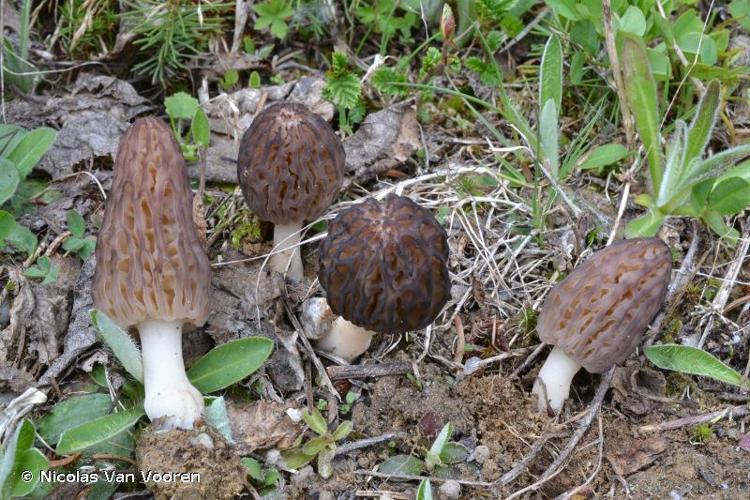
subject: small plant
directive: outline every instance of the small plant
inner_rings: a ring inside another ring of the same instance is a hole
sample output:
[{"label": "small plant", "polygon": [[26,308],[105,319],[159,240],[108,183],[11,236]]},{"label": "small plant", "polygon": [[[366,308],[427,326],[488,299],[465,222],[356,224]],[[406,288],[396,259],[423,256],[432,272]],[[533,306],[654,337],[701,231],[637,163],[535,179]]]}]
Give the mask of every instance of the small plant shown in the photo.
[{"label": "small plant", "polygon": [[18,48],[14,47],[9,38],[10,37],[3,37],[1,50],[3,50],[4,59],[2,68],[5,85],[14,87],[20,91],[27,94],[32,92],[40,76],[35,73],[35,67],[28,60],[30,41],[30,17],[32,5],[32,0],[22,0],[19,18]]},{"label": "small plant", "polygon": [[468,455],[468,450],[461,444],[450,440],[453,433],[453,427],[451,423],[446,423],[429,449],[425,451],[423,457],[416,457],[412,455],[396,455],[388,459],[379,467],[379,471],[386,474],[393,474],[420,475],[426,470],[440,477],[451,477],[451,465],[464,461]]},{"label": "small plant", "polygon": [[290,0],[266,0],[253,6],[252,8],[258,16],[255,22],[255,30],[269,29],[272,35],[279,39],[285,39],[289,29],[287,22],[294,13]]},{"label": "small plant", "polygon": [[202,52],[207,46],[208,37],[213,34],[218,34],[224,21],[222,15],[229,4],[213,2],[202,2],[198,3],[186,0],[125,0],[123,3],[127,10],[123,14],[124,19],[132,25],[136,38],[134,42],[147,58],[133,67],[133,73],[149,75],[153,84],[160,83],[164,88],[176,74],[187,69],[187,61]]},{"label": "small plant", "polygon": [[96,245],[96,241],[93,237],[85,238],[85,232],[86,226],[83,218],[76,210],[69,210],[67,214],[67,223],[71,236],[67,238],[63,244],[63,249],[70,253],[76,253],[84,262],[93,253]]},{"label": "small plant", "polygon": [[210,141],[210,128],[208,120],[197,99],[183,92],[179,92],[165,99],[165,107],[170,120],[170,125],[181,148],[183,155],[187,161],[197,161],[200,157],[200,151],[208,148]]},{"label": "small plant", "polygon": [[37,186],[27,178],[34,167],[55,141],[56,132],[49,128],[40,128],[30,131],[14,125],[0,124],[0,207],[5,208],[0,210],[0,250],[8,243],[18,250],[30,255],[37,247],[37,238],[30,230],[16,221],[16,217],[23,213],[30,197],[37,191]]},{"label": "small plant", "polygon": [[56,283],[59,270],[59,266],[47,256],[42,256],[37,259],[36,264],[31,266],[24,271],[23,276],[34,279],[42,279],[41,284],[44,285],[48,285]]},{"label": "small plant", "polygon": [[6,499],[29,496],[40,483],[41,471],[46,470],[49,465],[48,460],[42,452],[34,447],[35,437],[35,427],[28,419],[24,419],[16,428],[15,432],[6,442],[4,448],[0,447],[0,497]]},{"label": "small plant", "polygon": [[72,57],[79,57],[94,52],[104,52],[114,45],[118,28],[117,2],[110,0],[92,2],[88,0],[68,0],[60,3],[60,18],[58,22],[60,43],[68,55]]},{"label": "small plant", "polygon": [[646,214],[630,222],[626,229],[627,237],[654,236],[667,218],[673,216],[688,216],[700,219],[718,235],[736,239],[740,234],[725,223],[723,217],[740,213],[750,204],[750,164],[732,168],[738,161],[750,156],[750,144],[741,145],[704,158],[705,151],[709,143],[721,104],[721,86],[718,80],[711,80],[697,107],[690,127],[682,120],[676,120],[673,135],[663,152],[659,129],[660,117],[655,80],[651,71],[643,40],[634,36],[623,34],[621,48],[626,97],[635,119],[635,124],[645,149],[651,180],[651,192],[636,197],[636,202],[648,209]]},{"label": "small plant", "polygon": [[712,426],[708,423],[702,423],[693,428],[693,441],[700,443],[704,443],[710,439],[713,435],[713,430]]},{"label": "small plant", "polygon": [[347,56],[340,52],[334,52],[332,56],[331,68],[326,75],[326,84],[323,90],[323,97],[337,107],[339,118],[339,129],[351,134],[353,124],[359,123],[364,117],[366,111],[361,96],[361,84],[359,79],[350,67]]},{"label": "small plant", "polygon": [[259,493],[263,496],[269,494],[276,489],[280,478],[280,474],[278,470],[274,468],[263,468],[258,461],[251,457],[246,457],[241,459],[241,463],[246,469],[253,485],[260,490]]},{"label": "small plant", "polygon": [[343,421],[333,432],[329,431],[326,421],[317,408],[313,408],[312,414],[306,410],[303,413],[303,418],[308,427],[318,435],[302,445],[303,436],[300,436],[292,449],[282,451],[282,456],[287,467],[297,469],[309,463],[317,456],[318,475],[326,479],[332,475],[332,462],[337,448],[335,443],[344,439],[352,432],[352,421]]}]

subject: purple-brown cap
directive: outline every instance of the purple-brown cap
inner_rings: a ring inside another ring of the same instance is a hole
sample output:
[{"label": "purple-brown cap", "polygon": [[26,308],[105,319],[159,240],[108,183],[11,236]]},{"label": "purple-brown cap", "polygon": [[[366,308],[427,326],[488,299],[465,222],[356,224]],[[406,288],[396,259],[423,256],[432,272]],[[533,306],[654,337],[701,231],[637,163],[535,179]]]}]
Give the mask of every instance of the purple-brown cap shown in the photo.
[{"label": "purple-brown cap", "polygon": [[96,269],[93,284],[94,305],[126,329],[148,319],[180,321],[198,326],[203,324],[208,316],[210,284],[210,263],[199,239],[192,217],[192,193],[183,156],[170,128],[158,118],[149,117],[136,120],[121,138],[114,168],[114,179],[106,204],[104,217],[96,248]]},{"label": "purple-brown cap", "polygon": [[597,252],[553,288],[545,300],[538,319],[537,332],[542,341],[556,346],[591,373],[602,373],[625,359],[635,350],[647,328],[663,304],[671,276],[671,255],[669,247],[658,238],[640,238],[619,241]]}]

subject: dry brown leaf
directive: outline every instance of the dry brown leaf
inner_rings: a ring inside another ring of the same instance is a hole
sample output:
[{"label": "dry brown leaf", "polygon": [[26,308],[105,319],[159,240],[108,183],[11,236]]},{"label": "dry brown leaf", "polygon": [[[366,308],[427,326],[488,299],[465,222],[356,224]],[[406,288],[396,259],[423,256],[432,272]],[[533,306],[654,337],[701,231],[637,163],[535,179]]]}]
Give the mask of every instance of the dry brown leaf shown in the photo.
[{"label": "dry brown leaf", "polygon": [[648,438],[636,441],[628,448],[610,453],[607,456],[614,470],[618,475],[623,477],[639,470],[654,462],[659,454],[665,451],[667,447],[667,442],[665,438],[658,436]]},{"label": "dry brown leaf", "polygon": [[251,404],[241,404],[229,403],[227,408],[233,437],[239,453],[246,454],[258,449],[266,449],[270,448],[285,449],[290,448],[296,439],[303,431],[303,427],[299,424],[293,422],[286,414],[286,410],[294,406],[266,400],[261,400]]}]

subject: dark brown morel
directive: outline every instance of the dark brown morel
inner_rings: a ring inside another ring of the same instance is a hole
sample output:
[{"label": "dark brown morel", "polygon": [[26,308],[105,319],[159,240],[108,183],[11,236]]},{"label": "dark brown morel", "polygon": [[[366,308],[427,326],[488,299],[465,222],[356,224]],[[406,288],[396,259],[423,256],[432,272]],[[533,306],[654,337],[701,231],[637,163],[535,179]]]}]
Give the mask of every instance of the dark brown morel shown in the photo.
[{"label": "dark brown morel", "polygon": [[237,164],[238,180],[249,208],[262,220],[274,222],[274,252],[270,264],[273,269],[298,280],[303,276],[302,263],[298,249],[303,222],[320,216],[336,198],[343,182],[345,155],[341,141],[327,122],[304,106],[296,103],[278,103],[270,106],[257,115],[241,139]]},{"label": "dark brown morel", "polygon": [[671,254],[667,245],[657,238],[641,238],[619,241],[597,252],[552,289],[542,305],[537,325],[538,336],[544,342],[555,346],[541,370],[533,391],[539,398],[540,411],[546,411],[548,405],[556,413],[568,397],[571,379],[581,367],[592,373],[602,373],[625,359],[635,350],[647,328],[662,306],[671,276]]},{"label": "dark brown morel", "polygon": [[[320,258],[319,282],[326,291],[328,303],[332,311],[351,324],[353,330],[359,330],[363,336],[358,348],[360,354],[366,349],[373,333],[400,333],[424,328],[433,322],[449,298],[450,284],[447,262],[449,253],[446,233],[430,212],[407,198],[390,194],[382,203],[370,198],[341,212],[329,225],[327,238],[321,243],[319,250]],[[318,343],[320,348],[341,352],[355,336],[346,334],[338,335],[334,326],[333,331]]]}]

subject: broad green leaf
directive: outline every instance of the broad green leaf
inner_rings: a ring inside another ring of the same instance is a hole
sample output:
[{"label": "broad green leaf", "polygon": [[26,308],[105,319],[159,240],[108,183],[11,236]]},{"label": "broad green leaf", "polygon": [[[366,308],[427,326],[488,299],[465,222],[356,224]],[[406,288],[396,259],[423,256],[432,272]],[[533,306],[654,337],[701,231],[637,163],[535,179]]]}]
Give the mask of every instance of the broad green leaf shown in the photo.
[{"label": "broad green leaf", "polygon": [[423,479],[420,483],[417,490],[416,496],[416,500],[433,500],[433,496],[431,483],[429,479]]},{"label": "broad green leaf", "polygon": [[590,151],[587,155],[580,160],[579,167],[584,170],[591,169],[595,169],[614,164],[620,161],[626,157],[628,152],[626,147],[620,144],[611,143],[599,146]]},{"label": "broad green leaf", "polygon": [[203,394],[214,392],[229,386],[245,378],[257,370],[271,354],[274,345],[272,340],[262,337],[249,337],[228,342],[213,349],[197,361],[188,371],[188,377],[193,385]]},{"label": "broad green leaf", "polygon": [[342,421],[333,433],[333,438],[337,441],[343,440],[350,434],[353,429],[353,423],[350,421]]},{"label": "broad green leaf", "polygon": [[675,344],[664,344],[666,345],[649,346],[644,349],[646,357],[655,365],[660,368],[683,373],[707,377],[739,387],[750,388],[750,383],[738,372],[707,352],[695,347]]},{"label": "broad green leaf", "polygon": [[731,241],[736,241],[739,236],[739,232],[735,229],[728,226],[721,215],[716,212],[710,211],[704,211],[701,218],[711,230],[715,232],[719,237],[726,238]]},{"label": "broad green leaf", "polygon": [[654,77],[662,81],[669,80],[672,74],[671,65],[671,61],[665,51],[649,48],[647,50],[650,66]]},{"label": "broad green leaf", "polygon": [[642,11],[637,6],[629,6],[622,17],[620,19],[620,23],[619,30],[638,36],[643,36],[647,27],[646,19]]},{"label": "broad green leaf", "polygon": [[327,433],[328,429],[327,427],[327,423],[325,419],[317,408],[313,408],[312,413],[311,413],[306,410],[303,411],[303,419],[308,426],[316,433],[319,435],[323,435]]},{"label": "broad green leaf", "polygon": [[20,179],[25,179],[34,167],[54,143],[57,134],[55,130],[45,127],[41,127],[26,133],[11,152],[7,155],[7,159],[16,165]]},{"label": "broad green leaf", "polygon": [[46,457],[42,452],[35,448],[28,448],[22,455],[15,468],[15,473],[20,475],[23,472],[31,472],[31,478],[29,479],[19,477],[14,485],[12,495],[14,497],[25,497],[31,493],[40,481],[40,472],[48,468],[49,463]]},{"label": "broad green leaf", "polygon": [[240,460],[242,465],[246,468],[251,478],[259,482],[264,481],[265,477],[263,473],[261,464],[255,459],[251,457],[245,457]]},{"label": "broad green leaf", "polygon": [[13,150],[27,132],[25,129],[19,126],[11,124],[6,124],[2,123],[0,126],[0,157],[5,157],[9,152]]},{"label": "broad green leaf", "polygon": [[51,412],[47,413],[39,422],[38,432],[43,439],[51,445],[57,444],[61,435],[68,430],[90,421],[108,414],[113,405],[109,395],[101,393],[93,393],[95,394],[74,395],[56,404]]},{"label": "broad green leaf", "polygon": [[448,421],[443,427],[430,448],[430,452],[434,453],[435,455],[440,456],[443,450],[443,449],[450,439],[453,433],[453,425]]},{"label": "broad green leaf", "polygon": [[107,345],[112,351],[128,373],[141,383],[144,380],[142,359],[140,351],[133,341],[131,336],[124,331],[116,324],[103,312],[96,310],[92,310],[90,314],[90,319],[92,324]]},{"label": "broad green leaf", "polygon": [[194,143],[204,149],[207,149],[210,143],[210,126],[206,115],[200,107],[193,117],[191,128],[191,135],[192,133]]},{"label": "broad green leaf", "polygon": [[689,128],[684,161],[689,162],[696,158],[701,158],[707,144],[711,137],[713,129],[720,106],[720,100],[721,86],[719,80],[712,80],[709,84],[699,104],[694,118]]},{"label": "broad green leaf", "polygon": [[316,436],[308,441],[302,448],[302,452],[307,455],[315,456],[331,443],[329,436]]},{"label": "broad green leaf", "polygon": [[168,97],[164,101],[165,108],[171,120],[192,120],[197,111],[200,107],[199,103],[197,99],[184,92],[178,92]]},{"label": "broad green leaf", "polygon": [[83,217],[75,210],[73,209],[68,211],[66,216],[68,228],[72,235],[78,238],[83,238],[85,234],[86,225]]},{"label": "broad green leaf", "polygon": [[380,465],[378,471],[385,474],[410,475],[419,475],[424,471],[425,465],[423,461],[410,455],[396,455],[391,457],[390,457]]},{"label": "broad green leaf", "polygon": [[107,441],[133,427],[141,417],[145,415],[143,408],[134,408],[98,418],[66,431],[62,435],[55,450],[58,455],[68,454],[84,450],[93,446]]},{"label": "broad green leaf", "polygon": [[540,100],[539,102],[542,107],[546,105],[547,101],[551,99],[554,103],[558,111],[562,111],[563,67],[563,56],[562,47],[559,38],[551,34],[545,46],[542,58],[539,77],[540,95]]},{"label": "broad green leaf", "polygon": [[6,159],[0,157],[0,205],[1,205],[11,198],[15,193],[20,181],[18,171],[13,163]]},{"label": "broad green leaf", "polygon": [[37,246],[37,238],[35,234],[26,227],[20,224],[16,224],[10,234],[6,237],[6,241],[14,246],[16,249],[29,255],[33,254]]},{"label": "broad green leaf", "polygon": [[293,448],[294,449],[282,450],[281,455],[286,467],[292,469],[298,469],[311,462],[316,457],[313,455],[308,455],[302,452],[301,449]]},{"label": "broad green leaf", "polygon": [[25,419],[18,424],[12,436],[6,441],[5,446],[0,455],[0,498],[11,498],[16,490],[18,483],[22,481],[20,476],[26,452],[33,448],[35,433],[34,427],[30,420]]},{"label": "broad green leaf", "polygon": [[710,66],[715,64],[718,58],[718,49],[713,38],[707,36],[700,32],[690,32],[677,37],[677,43],[690,59],[694,59],[695,55],[699,55],[701,63]]},{"label": "broad green leaf", "polygon": [[440,458],[443,464],[453,464],[462,462],[465,460],[469,453],[467,448],[461,444],[456,442],[447,442],[440,453]]},{"label": "broad green leaf", "polygon": [[742,212],[750,203],[750,182],[739,177],[730,177],[716,185],[710,193],[708,197],[707,209],[724,216],[737,214]]},{"label": "broad green leaf", "polygon": [[581,17],[576,8],[576,0],[545,0],[546,4],[550,6],[557,14],[573,21],[579,20]]},{"label": "broad green leaf", "polygon": [[658,99],[656,84],[650,68],[647,54],[643,40],[632,35],[620,33],[621,41],[620,57],[623,73],[626,98],[630,109],[633,114],[636,126],[647,155],[652,183],[655,192],[659,192],[662,176],[663,161],[660,141]]},{"label": "broad green leaf", "polygon": [[15,218],[9,213],[0,209],[0,247],[1,249],[6,238],[12,234],[15,229],[17,224]]},{"label": "broad green leaf", "polygon": [[654,209],[650,209],[647,213],[629,222],[626,227],[625,233],[627,238],[646,237],[650,237],[655,235],[663,224],[665,217],[662,213]]},{"label": "broad green leaf", "polygon": [[234,442],[232,435],[231,427],[224,398],[221,396],[213,398],[209,398],[212,400],[205,406],[204,414],[207,424],[212,427],[223,436],[228,443],[233,444]]},{"label": "broad green leaf", "polygon": [[543,156],[540,160],[546,163],[549,172],[553,179],[558,179],[559,170],[558,145],[558,113],[554,101],[550,98],[544,105],[539,121],[540,135],[540,148]]}]

